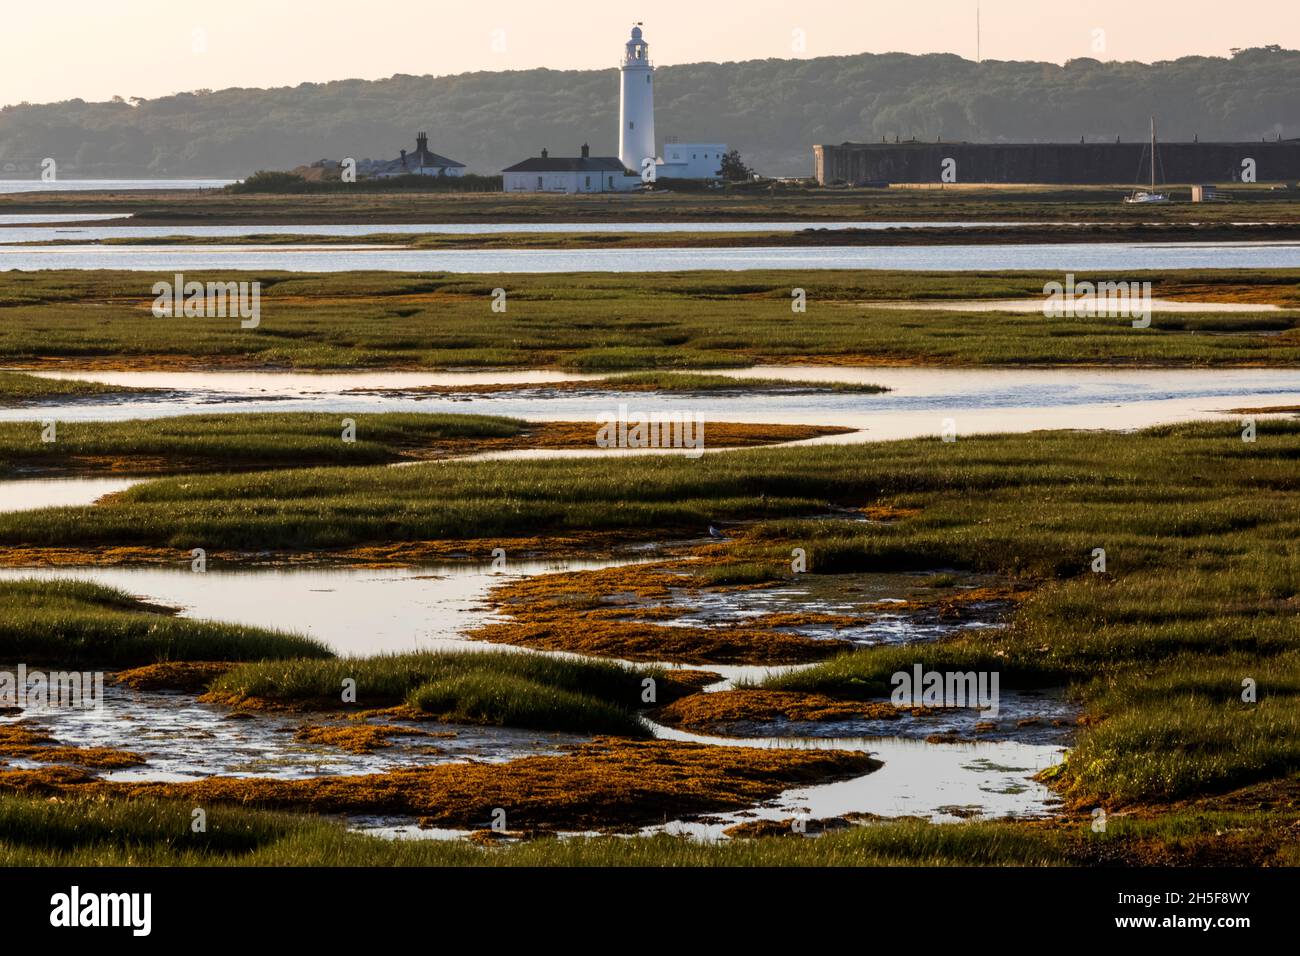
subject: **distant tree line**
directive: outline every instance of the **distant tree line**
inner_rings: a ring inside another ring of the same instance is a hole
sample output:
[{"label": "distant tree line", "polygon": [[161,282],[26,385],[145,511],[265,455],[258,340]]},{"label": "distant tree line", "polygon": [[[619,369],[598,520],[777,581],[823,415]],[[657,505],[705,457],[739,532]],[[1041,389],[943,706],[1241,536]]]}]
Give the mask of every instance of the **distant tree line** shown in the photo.
[{"label": "distant tree line", "polygon": [[[759,173],[772,176],[809,174],[812,144],[889,139],[1058,142],[1134,140],[1147,136],[1148,116],[1157,115],[1164,139],[1239,140],[1300,136],[1300,52],[1271,47],[1238,51],[1228,58],[1190,57],[1152,64],[1077,59],[1066,64],[966,60],[952,54],[891,54],[669,66],[657,70],[657,129],[661,138],[728,143]],[[77,99],[48,105],[15,105],[0,110],[0,176],[22,175],[54,156],[62,176],[246,176],[259,169],[290,169],[321,156],[390,159],[412,146],[417,129],[430,132],[430,148],[488,176],[547,147],[553,155],[574,155],[587,142],[596,156],[617,153],[617,71],[554,71],[545,69],[438,77],[399,75],[380,81],[348,80],[265,90],[239,88],[92,103]]]}]

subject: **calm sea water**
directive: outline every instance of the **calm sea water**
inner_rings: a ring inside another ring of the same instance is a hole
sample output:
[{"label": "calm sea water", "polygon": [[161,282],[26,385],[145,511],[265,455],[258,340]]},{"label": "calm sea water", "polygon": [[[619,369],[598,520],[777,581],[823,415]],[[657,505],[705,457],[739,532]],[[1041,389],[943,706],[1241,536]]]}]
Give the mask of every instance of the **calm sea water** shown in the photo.
[{"label": "calm sea water", "polygon": [[[405,224],[365,223],[360,224],[188,225],[0,229],[0,244],[71,240],[94,242],[112,238],[159,238],[181,236],[195,238],[236,238],[274,234],[310,237],[342,237],[381,234],[416,235],[476,235],[502,233],[597,234],[730,233],[757,232],[791,233],[807,229],[838,231],[853,229],[882,231],[889,229],[1014,227],[1023,223],[926,221],[922,222],[881,221],[873,222],[714,222],[585,222]],[[55,216],[0,217],[0,226],[27,223],[55,223],[130,217],[72,214]]]},{"label": "calm sea water", "polygon": [[1027,271],[1167,271],[1191,269],[1265,269],[1300,268],[1300,242],[1158,243],[1109,242],[1083,244],[890,246],[876,247],[841,247],[685,248],[548,250],[522,249],[421,250],[386,246],[122,246],[0,247],[0,270],[105,269],[167,273],[178,270],[268,270],[297,272],[380,271],[463,273],[675,272],[705,270],[794,270]]},{"label": "calm sea water", "polygon": [[186,190],[204,188],[216,188],[231,184],[237,180],[223,179],[87,179],[81,180],[71,179],[48,182],[32,180],[0,179],[0,194],[81,191],[160,190]]}]

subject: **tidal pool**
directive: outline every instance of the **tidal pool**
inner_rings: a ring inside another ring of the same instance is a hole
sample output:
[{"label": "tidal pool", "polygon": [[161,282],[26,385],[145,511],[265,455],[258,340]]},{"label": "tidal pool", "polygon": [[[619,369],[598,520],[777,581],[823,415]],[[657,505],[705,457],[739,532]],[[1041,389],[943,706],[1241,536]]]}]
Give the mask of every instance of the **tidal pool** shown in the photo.
[{"label": "tidal pool", "polygon": [[[377,411],[413,411],[497,414],[537,421],[592,421],[627,404],[630,415],[651,412],[701,413],[707,421],[844,426],[856,432],[810,440],[811,444],[856,442],[939,435],[949,418],[958,435],[1055,429],[1131,429],[1215,417],[1237,419],[1229,410],[1240,407],[1300,404],[1300,373],[1293,369],[1025,369],[855,368],[816,366],[762,366],[717,373],[735,378],[781,378],[804,383],[845,382],[881,384],[891,390],[882,394],[831,392],[728,394],[573,392],[546,391],[546,383],[595,377],[549,371],[304,373],[254,372],[38,372],[43,376],[166,389],[167,393],[105,402],[66,401],[0,410],[0,420],[118,420],[216,412],[325,411],[342,415]],[[472,389],[461,396],[429,396],[400,392],[424,385],[456,385]],[[495,383],[540,386],[518,392],[473,394],[472,386]],[[535,457],[556,452],[509,453]]]},{"label": "tidal pool", "polygon": [[439,564],[416,568],[265,568],[229,571],[209,565],[207,572],[193,573],[188,564],[175,568],[144,567],[0,568],[0,581],[24,578],[89,580],[120,589],[153,603],[179,609],[181,616],[272,628],[306,635],[325,642],[336,654],[365,656],[416,651],[489,649],[492,645],[464,640],[463,632],[487,620],[490,612],[484,601],[489,588],[509,578],[559,571],[595,569],[635,562],[636,556],[618,562],[587,559],[507,560],[505,569],[494,573],[490,557],[491,543],[483,542],[484,561]]},{"label": "tidal pool", "polygon": [[29,478],[24,479],[0,481],[0,513],[33,510],[47,507],[89,505],[106,495],[124,490],[137,483],[139,479],[119,478]]},{"label": "tidal pool", "polygon": [[[261,711],[233,716],[230,708],[198,702],[195,695],[172,692],[138,691],[106,680],[101,710],[50,709],[20,716],[64,745],[128,749],[145,757],[146,764],[99,772],[103,779],[123,781],[182,781],[217,775],[283,778],[381,773],[397,769],[469,760],[499,762],[530,755],[559,753],[563,747],[590,739],[575,734],[430,722],[398,724],[410,727],[411,734],[394,736],[390,745],[362,755],[296,738],[295,731],[305,723],[319,724],[338,715],[282,714]],[[12,768],[42,766],[20,758],[5,758]],[[374,719],[367,723],[394,725],[392,720]]]},{"label": "tidal pool", "polygon": [[893,737],[833,738],[770,737],[739,739],[707,736],[656,726],[656,736],[666,739],[709,744],[715,746],[847,750],[868,751],[885,763],[876,772],[841,782],[789,790],[775,800],[741,812],[721,814],[707,822],[671,821],[642,831],[685,834],[700,839],[719,839],[726,828],[751,819],[786,820],[803,813],[809,819],[829,818],[852,813],[873,813],[889,817],[914,815],[940,822],[963,820],[967,814],[950,812],[957,808],[989,817],[1049,815],[1055,798],[1048,789],[1032,779],[1035,774],[1060,762],[1064,751],[1058,746],[1003,741],[969,744],[940,744]]},{"label": "tidal pool", "polygon": [[[502,653],[556,653],[578,659],[580,654],[544,652],[465,639],[464,632],[497,619],[486,599],[490,589],[512,577],[604,568],[655,560],[658,554],[652,546],[631,547],[622,559],[508,560],[504,571],[493,572],[490,560],[442,563],[415,568],[262,568],[192,572],[189,567],[165,568],[139,566],[0,568],[0,579],[87,580],[119,589],[149,602],[177,609],[181,616],[272,628],[302,634],[322,641],[338,654],[359,656],[422,651],[498,651]],[[719,690],[741,680],[759,680],[803,665],[708,665],[704,669],[720,675]],[[702,669],[663,661],[658,665],[670,669]],[[651,667],[653,663],[623,662],[630,666]]]},{"label": "tidal pool", "polygon": [[[638,559],[631,555],[623,561],[511,561],[502,575],[493,573],[490,562],[437,565],[415,569],[300,568],[235,571],[124,567],[0,569],[0,581],[27,578],[92,580],[180,610],[183,616],[276,627],[317,637],[341,654],[365,655],[416,650],[493,650],[502,653],[533,653],[464,640],[464,631],[492,617],[484,599],[490,587],[507,576],[600,568]],[[233,721],[227,709],[200,704],[189,695],[136,691],[109,684],[102,713],[56,712],[39,718],[52,735],[68,745],[125,747],[146,754],[147,765],[110,772],[114,779],[188,779],[214,773],[273,776],[376,772],[396,766],[467,759],[509,759],[531,753],[550,753],[581,738],[570,735],[424,724],[424,729],[456,733],[448,738],[414,736],[365,756],[297,741],[292,732],[307,717],[261,714]],[[1051,794],[1028,777],[1060,759],[1060,746],[1006,740],[973,744],[928,744],[896,736],[834,737],[836,726],[783,726],[755,738],[714,737],[649,724],[656,737],[721,746],[820,748],[874,751],[886,764],[879,771],[851,781],[790,790],[768,804],[708,821],[669,821],[653,829],[713,840],[731,823],[754,818],[783,819],[805,810],[813,819],[853,812],[955,819],[964,814],[1033,815],[1048,812]],[[791,668],[706,666],[724,678],[714,690]],[[457,836],[457,831],[419,831],[404,821],[367,821],[364,828],[391,836]],[[729,616],[763,610],[745,598]],[[723,610],[712,605],[703,612],[716,621]]]}]

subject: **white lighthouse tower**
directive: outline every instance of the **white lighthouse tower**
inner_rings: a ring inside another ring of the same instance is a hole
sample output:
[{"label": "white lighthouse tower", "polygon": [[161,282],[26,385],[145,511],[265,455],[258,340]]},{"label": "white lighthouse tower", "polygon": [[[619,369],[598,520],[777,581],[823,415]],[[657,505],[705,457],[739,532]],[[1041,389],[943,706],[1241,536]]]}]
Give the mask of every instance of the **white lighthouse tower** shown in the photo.
[{"label": "white lighthouse tower", "polygon": [[621,82],[619,156],[626,168],[640,174],[646,159],[657,160],[654,119],[653,70],[648,53],[648,45],[643,39],[640,24],[633,27],[620,68]]}]

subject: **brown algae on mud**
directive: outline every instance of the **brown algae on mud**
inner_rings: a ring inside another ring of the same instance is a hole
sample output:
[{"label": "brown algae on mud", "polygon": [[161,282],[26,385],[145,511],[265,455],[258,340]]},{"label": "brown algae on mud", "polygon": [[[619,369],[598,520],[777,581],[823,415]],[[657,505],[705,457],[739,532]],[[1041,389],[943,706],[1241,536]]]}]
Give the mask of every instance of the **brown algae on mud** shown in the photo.
[{"label": "brown algae on mud", "polygon": [[639,661],[659,661],[695,665],[726,664],[785,664],[821,660],[837,652],[833,644],[763,626],[696,627],[655,621],[679,617],[671,608],[646,602],[669,599],[672,588],[685,584],[666,566],[609,568],[592,573],[572,572],[517,580],[494,591],[491,598],[496,608],[509,616],[507,621],[486,624],[467,633],[469,639],[549,651],[559,651]]},{"label": "brown algae on mud", "polygon": [[[596,559],[612,559],[631,555],[644,556],[646,550],[630,544],[626,532],[601,531],[595,532],[574,531],[555,535],[484,539],[478,538],[457,538],[369,543],[332,550],[257,551],[210,549],[207,554],[208,566],[283,567],[338,564],[366,568],[398,568],[453,561],[491,562],[493,548],[501,548],[514,559],[562,559],[577,556]],[[142,546],[47,547],[22,545],[0,549],[0,568],[153,565],[188,566],[193,557],[188,549]],[[651,529],[637,533],[647,539],[657,538],[669,543],[649,546],[666,553],[689,548],[689,542],[673,543],[680,535],[679,529]]]},{"label": "brown algae on mud", "polygon": [[311,743],[330,745],[356,754],[370,754],[377,749],[392,747],[392,738],[412,736],[440,736],[418,728],[386,724],[359,723],[303,724],[295,733],[295,738]]},{"label": "brown algae on mud", "polygon": [[514,580],[494,590],[490,598],[497,609],[509,617],[506,621],[486,624],[467,633],[468,639],[548,651],[558,651],[637,661],[660,661],[696,665],[723,664],[787,664],[819,660],[833,655],[839,649],[833,644],[764,627],[736,626],[722,628],[696,627],[652,623],[646,619],[677,616],[672,611],[645,603],[670,597],[673,589],[700,587],[690,576],[694,562],[671,562],[555,574]]},{"label": "brown algae on mud", "polygon": [[735,664],[779,665],[820,660],[834,655],[838,650],[826,642],[754,628],[693,628],[634,622],[593,620],[582,612],[530,612],[525,622],[486,625],[469,632],[469,639],[546,651],[560,651],[601,657],[650,662],[664,661],[694,665]]},{"label": "brown algae on mud", "polygon": [[652,718],[663,725],[713,732],[718,726],[743,721],[764,721],[779,718],[791,721],[812,722],[858,717],[880,720],[897,719],[903,710],[887,702],[868,702],[836,699],[822,694],[752,689],[740,689],[698,694],[680,699],[654,712]]},{"label": "brown algae on mud", "polygon": [[117,672],[113,677],[117,682],[137,690],[167,690],[197,692],[204,690],[215,679],[236,666],[235,662],[213,661],[166,661]]},{"label": "brown algae on mud", "polygon": [[[933,589],[934,576],[797,575],[758,583],[712,583],[708,575],[726,564],[726,551],[715,544],[696,548],[691,559],[559,573],[514,580],[493,590],[489,600],[503,618],[468,633],[472,640],[630,660],[696,664],[787,665],[823,660],[861,645],[925,641],[943,637],[957,628],[994,626],[1008,610],[1030,592],[1022,586],[983,580],[957,588]],[[909,597],[872,599],[871,595],[900,593]]]},{"label": "brown algae on mud", "polygon": [[699,814],[741,809],[774,797],[790,787],[826,783],[865,775],[879,768],[880,762],[863,752],[780,750],[599,739],[559,756],[532,756],[502,764],[467,763],[397,769],[383,774],[286,779],[217,777],[182,783],[123,783],[99,780],[83,772],[0,771],[0,791],[127,798],[174,798],[206,805],[225,803],[328,814],[380,814],[418,817],[425,827],[479,828],[488,825],[496,808],[506,808],[509,829],[526,831],[583,830],[618,831]]},{"label": "brown algae on mud", "polygon": [[107,747],[79,747],[60,744],[56,739],[25,721],[19,721],[14,723],[0,724],[0,758],[12,758],[40,763],[68,764],[85,768],[114,769],[145,764],[145,759],[141,755],[129,751]]}]

